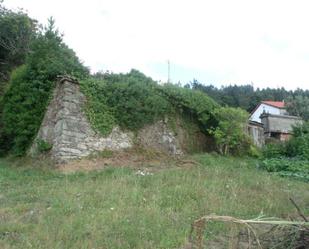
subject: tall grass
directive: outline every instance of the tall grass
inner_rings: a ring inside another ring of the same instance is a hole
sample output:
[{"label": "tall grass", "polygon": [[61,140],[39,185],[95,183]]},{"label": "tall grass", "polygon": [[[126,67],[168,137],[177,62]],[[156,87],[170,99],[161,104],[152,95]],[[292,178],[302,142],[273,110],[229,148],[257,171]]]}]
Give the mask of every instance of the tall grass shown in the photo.
[{"label": "tall grass", "polygon": [[[0,248],[136,248],[179,248],[184,244],[189,233],[191,223],[196,219],[206,214],[228,215],[246,219],[255,217],[262,212],[267,216],[275,216],[285,218],[291,215],[297,215],[288,198],[293,197],[301,207],[309,207],[309,191],[308,184],[272,176],[256,169],[255,160],[224,157],[204,154],[192,157],[200,163],[189,167],[171,167],[156,172],[152,175],[141,176],[136,174],[135,170],[127,168],[114,168],[108,167],[101,171],[86,173],[76,173],[67,175],[51,170],[44,170],[33,167],[11,167],[9,162],[0,160]],[[222,228],[217,223],[208,227],[206,237]],[[309,209],[305,210],[307,216]]]}]

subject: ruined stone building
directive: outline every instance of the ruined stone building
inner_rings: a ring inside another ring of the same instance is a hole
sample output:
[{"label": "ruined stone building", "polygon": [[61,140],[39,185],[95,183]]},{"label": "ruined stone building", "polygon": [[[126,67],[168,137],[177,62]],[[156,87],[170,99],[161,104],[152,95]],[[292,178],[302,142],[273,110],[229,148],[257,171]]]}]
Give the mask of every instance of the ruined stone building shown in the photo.
[{"label": "ruined stone building", "polygon": [[181,124],[181,119],[177,120],[175,125],[172,129],[168,124],[168,117],[158,121],[143,128],[136,132],[122,130],[116,125],[108,136],[103,136],[92,127],[84,111],[86,101],[86,97],[80,90],[80,86],[78,81],[69,77],[62,77],[58,80],[38,133],[29,153],[32,154],[38,153],[38,141],[43,141],[51,145],[50,154],[53,159],[57,162],[66,162],[73,159],[78,159],[89,155],[96,152],[107,150],[115,151],[130,148],[137,144],[145,147],[163,152],[172,155],[180,155],[189,150],[204,151],[207,138],[204,134],[196,129],[194,133],[185,129]]}]

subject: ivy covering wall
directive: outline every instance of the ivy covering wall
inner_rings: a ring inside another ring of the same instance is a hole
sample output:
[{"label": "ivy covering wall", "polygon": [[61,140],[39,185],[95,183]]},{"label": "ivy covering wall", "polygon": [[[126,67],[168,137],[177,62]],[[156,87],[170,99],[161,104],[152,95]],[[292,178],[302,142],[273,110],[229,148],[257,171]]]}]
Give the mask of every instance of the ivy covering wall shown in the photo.
[{"label": "ivy covering wall", "polygon": [[106,74],[102,79],[90,78],[81,82],[81,89],[87,97],[87,104],[85,110],[88,117],[94,128],[101,132],[104,135],[108,134],[115,125],[119,125],[122,129],[133,130],[137,130],[145,126],[165,117],[167,115],[171,117],[175,114],[184,113],[195,118],[206,134],[209,126],[215,123],[213,113],[215,108],[220,106],[205,94],[199,91],[183,88],[172,84],[160,85],[148,77],[136,70],[132,70],[129,74]]}]

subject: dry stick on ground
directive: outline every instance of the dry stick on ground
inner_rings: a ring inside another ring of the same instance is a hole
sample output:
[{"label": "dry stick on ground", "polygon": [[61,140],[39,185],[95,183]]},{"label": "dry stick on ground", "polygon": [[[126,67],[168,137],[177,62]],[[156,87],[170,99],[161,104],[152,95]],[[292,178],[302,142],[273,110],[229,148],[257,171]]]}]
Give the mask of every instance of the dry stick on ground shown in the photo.
[{"label": "dry stick on ground", "polygon": [[292,198],[289,198],[290,200],[297,210],[299,215],[303,218],[305,222],[309,222],[308,220],[301,211],[297,204],[296,203]]},{"label": "dry stick on ground", "polygon": [[262,249],[259,239],[255,231],[251,225],[252,224],[261,224],[278,225],[297,226],[302,227],[309,228],[309,222],[286,221],[282,220],[274,220],[258,219],[260,218],[254,219],[246,220],[234,218],[235,217],[228,216],[208,215],[210,216],[205,216],[195,221],[192,225],[191,230],[189,236],[189,241],[192,245],[194,244],[193,235],[194,231],[196,231],[196,237],[197,237],[195,245],[196,245],[198,249],[202,249],[203,247],[203,234],[205,227],[206,223],[209,221],[215,221],[228,222],[236,224],[240,224],[246,226],[246,227],[248,231],[248,235],[249,237],[251,232],[254,236],[254,240],[257,242],[258,248]]}]

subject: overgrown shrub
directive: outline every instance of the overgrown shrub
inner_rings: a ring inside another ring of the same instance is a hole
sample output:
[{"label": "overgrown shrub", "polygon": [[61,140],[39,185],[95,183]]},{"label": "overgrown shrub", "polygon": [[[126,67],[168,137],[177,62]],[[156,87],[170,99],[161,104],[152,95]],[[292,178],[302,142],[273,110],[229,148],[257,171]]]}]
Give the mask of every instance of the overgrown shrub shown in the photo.
[{"label": "overgrown shrub", "polygon": [[293,138],[292,138],[287,142],[286,147],[286,156],[291,157],[301,157],[307,160],[309,160],[309,122],[306,122],[300,125],[296,125],[293,129]]},{"label": "overgrown shrub", "polygon": [[276,142],[278,143],[269,143],[265,145],[262,149],[262,154],[264,158],[280,158],[286,155],[286,144],[284,143],[280,143]]},{"label": "overgrown shrub", "polygon": [[214,113],[215,109],[220,107],[216,102],[207,95],[201,91],[193,90],[186,88],[182,88],[175,85],[169,84],[163,85],[165,86],[160,86],[160,90],[167,98],[174,108],[183,113],[187,114],[187,115],[197,119],[200,125],[201,130],[205,133],[208,133],[208,129],[215,124],[216,120],[215,122]]},{"label": "overgrown shrub", "polygon": [[239,108],[220,107],[216,102],[200,91],[184,88],[171,84],[159,85],[154,81],[136,70],[132,70],[129,74],[111,74],[109,73],[96,75],[96,78],[88,79],[81,82],[81,89],[87,97],[86,113],[93,127],[104,135],[108,134],[114,125],[118,125],[124,129],[137,130],[162,118],[167,115],[172,118],[177,113],[196,121],[201,131],[208,135],[212,135],[215,137],[218,149],[223,154],[244,154],[252,151],[252,143],[245,131],[248,114]]},{"label": "overgrown shrub", "polygon": [[217,125],[209,130],[210,134],[214,136],[219,152],[224,155],[229,154],[246,154],[250,149],[251,145],[251,141],[249,137],[245,132],[245,130],[247,123],[248,113],[243,110],[239,108],[225,107],[221,107],[214,110],[213,114],[216,119]]},{"label": "overgrown shrub", "polygon": [[285,157],[292,158],[296,157],[306,159],[304,160],[309,160],[309,122],[305,122],[305,123],[297,125],[293,128],[293,137],[289,140],[287,142],[275,143],[270,143],[266,145],[263,149],[263,154],[264,158],[278,158]]},{"label": "overgrown shrub", "polygon": [[109,74],[103,79],[99,80],[93,79],[88,79],[81,82],[81,89],[87,97],[86,113],[93,127],[104,135],[107,135],[111,130],[115,123],[124,129],[137,130],[148,124],[152,123],[171,111],[171,104],[159,93],[157,83],[136,70],[132,70],[129,74]]},{"label": "overgrown shrub", "polygon": [[282,176],[287,176],[297,178],[302,180],[309,181],[309,161],[298,158],[288,158],[282,157],[284,158],[274,158],[266,159],[262,161],[262,167],[268,171],[270,172],[274,172],[279,175]]},{"label": "overgrown shrub", "polygon": [[86,113],[94,128],[98,130],[104,135],[108,134],[114,125],[116,124],[125,129],[133,130],[137,130],[162,118],[166,115],[173,116],[176,112],[188,114],[196,119],[199,123],[201,127],[206,133],[211,124],[212,113],[218,105],[204,93],[198,91],[187,89],[172,84],[161,86],[150,78],[133,69],[129,74],[108,74],[100,75],[100,79],[89,79],[82,81],[81,88],[87,97]]},{"label": "overgrown shrub", "polygon": [[281,176],[288,176],[307,181],[309,181],[309,124],[307,121],[306,123],[293,127],[293,137],[288,141],[284,143],[275,143],[267,144],[263,149],[263,156],[262,167],[270,172],[274,172]]},{"label": "overgrown shrub", "polygon": [[51,151],[52,145],[44,140],[40,139],[39,139],[36,141],[37,145],[37,149],[39,153],[44,153],[49,151],[50,149]]},{"label": "overgrown shrub", "polygon": [[151,79],[147,77],[143,74],[133,69],[129,74],[124,75],[120,74],[114,78],[106,80],[105,91],[108,106],[114,110],[114,114],[118,124],[123,128],[134,130],[140,129],[147,124],[152,123],[171,111],[171,105],[162,95],[158,90],[158,84]]},{"label": "overgrown shrub", "polygon": [[11,151],[17,155],[22,155],[32,142],[37,132],[42,120],[56,80],[56,76],[60,74],[67,74],[76,75],[80,77],[87,75],[88,71],[79,61],[74,52],[63,43],[61,37],[58,32],[54,27],[54,21],[50,18],[48,27],[38,33],[31,45],[31,52],[27,56],[25,65],[16,69],[11,75],[8,89],[3,97],[2,121],[3,129],[3,136],[5,136],[6,149]]}]

